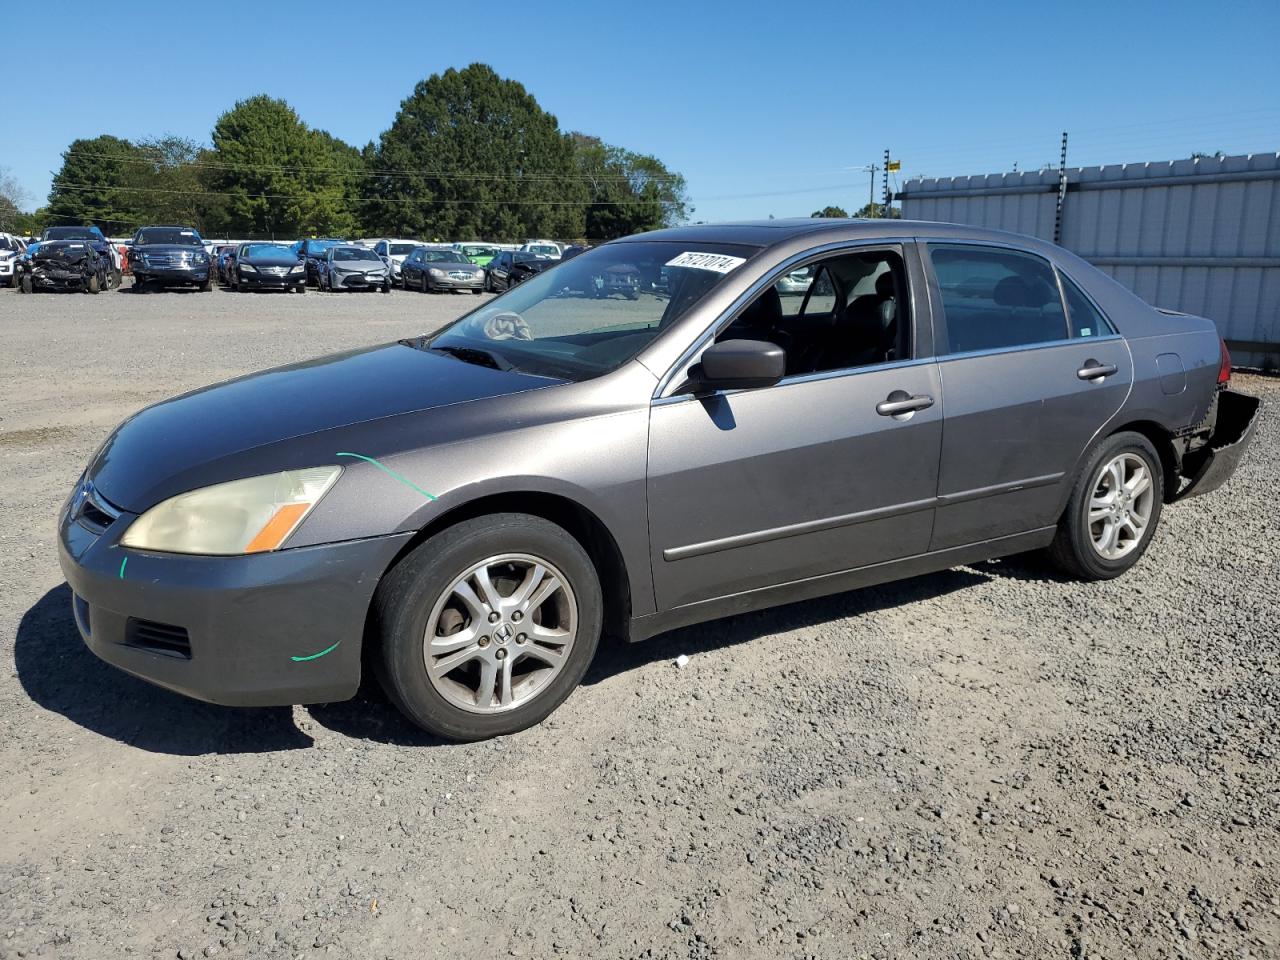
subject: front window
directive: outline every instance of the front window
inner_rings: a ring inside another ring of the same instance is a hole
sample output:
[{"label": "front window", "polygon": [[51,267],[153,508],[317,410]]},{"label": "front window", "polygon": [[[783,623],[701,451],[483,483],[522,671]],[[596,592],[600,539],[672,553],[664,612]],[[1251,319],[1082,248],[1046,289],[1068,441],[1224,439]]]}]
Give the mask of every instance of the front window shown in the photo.
[{"label": "front window", "polygon": [[96,240],[101,239],[101,234],[90,227],[76,226],[48,227],[42,235],[42,240],[65,240],[69,239],[86,240]]},{"label": "front window", "polygon": [[140,230],[135,240],[135,245],[180,245],[201,246],[202,242],[196,231],[189,229],[165,227],[153,227]]},{"label": "front window", "polygon": [[551,257],[559,257],[561,253],[558,247],[551,245],[534,244],[536,245],[530,245],[526,248],[526,252],[540,256]]},{"label": "front window", "polygon": [[407,256],[416,248],[416,244],[407,243],[390,244],[390,256]]},{"label": "front window", "polygon": [[458,263],[467,262],[464,257],[456,251],[448,250],[428,250],[423,252],[423,259],[428,262]]},{"label": "front window", "polygon": [[473,258],[493,257],[498,252],[494,248],[482,246],[467,246],[462,248],[462,252],[466,257]]},{"label": "front window", "polygon": [[636,241],[604,245],[537,274],[433,336],[415,341],[414,345],[474,363],[569,380],[585,380],[611,371],[630,359],[699,302],[757,252],[757,248],[741,245],[661,241]]}]

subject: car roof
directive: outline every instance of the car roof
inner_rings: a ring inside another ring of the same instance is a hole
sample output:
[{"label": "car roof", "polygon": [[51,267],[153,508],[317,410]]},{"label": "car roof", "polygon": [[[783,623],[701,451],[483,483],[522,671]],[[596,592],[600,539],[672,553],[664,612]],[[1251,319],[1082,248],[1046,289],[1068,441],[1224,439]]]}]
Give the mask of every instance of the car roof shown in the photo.
[{"label": "car roof", "polygon": [[908,237],[912,238],[986,241],[1037,249],[1052,248],[1051,244],[1025,235],[973,226],[938,222],[889,219],[796,218],[689,225],[634,235],[617,242],[631,242],[645,240],[739,244],[768,248],[804,238],[813,243],[848,240]]}]

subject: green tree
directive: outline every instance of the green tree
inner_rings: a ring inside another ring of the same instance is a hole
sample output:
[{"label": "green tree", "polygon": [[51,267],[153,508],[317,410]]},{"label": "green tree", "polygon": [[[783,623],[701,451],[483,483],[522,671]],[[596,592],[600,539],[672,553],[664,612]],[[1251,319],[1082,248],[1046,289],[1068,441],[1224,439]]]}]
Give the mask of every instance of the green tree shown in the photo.
[{"label": "green tree", "polygon": [[369,188],[378,192],[368,216],[386,231],[411,237],[506,240],[535,236],[582,237],[586,189],[576,177],[573,144],[559,129],[556,117],[544,111],[520,83],[502,78],[488,65],[473,64],[462,70],[451,69],[421,81],[403,102],[391,127],[382,134],[374,163],[378,178]]},{"label": "green tree", "polygon": [[821,209],[812,213],[810,218],[848,218],[848,213],[841,207],[828,205]]},{"label": "green tree", "polygon": [[672,225],[686,220],[691,211],[686,194],[684,177],[669,171],[656,157],[634,153],[623,148],[606,144],[598,138],[575,132],[571,137],[574,144],[577,171],[587,189],[587,204],[585,212],[585,237],[595,240],[606,240]]},{"label": "green tree", "polygon": [[76,139],[63,154],[63,165],[53,179],[46,215],[52,224],[89,223],[98,225],[104,232],[118,234],[129,231],[140,222],[139,194],[135,189],[137,164],[144,159],[137,147],[129,141],[109,135],[102,135],[92,139]]},{"label": "green tree", "polygon": [[901,211],[891,205],[886,209],[882,204],[873,202],[865,205],[853,215],[856,218],[877,218],[896,219],[901,218]]},{"label": "green tree", "polygon": [[346,194],[346,172],[336,161],[325,136],[308,128],[288,104],[261,94],[239,102],[217,120],[212,134],[213,146],[203,178],[208,190],[221,195],[222,204],[212,228],[234,235],[291,237],[340,232],[352,226],[354,214]]},{"label": "green tree", "polygon": [[134,197],[134,208],[143,222],[192,225],[203,232],[209,225],[210,204],[203,185],[200,163],[210,152],[188,138],[168,135],[143,140],[135,144],[140,157],[125,170],[125,179]]}]

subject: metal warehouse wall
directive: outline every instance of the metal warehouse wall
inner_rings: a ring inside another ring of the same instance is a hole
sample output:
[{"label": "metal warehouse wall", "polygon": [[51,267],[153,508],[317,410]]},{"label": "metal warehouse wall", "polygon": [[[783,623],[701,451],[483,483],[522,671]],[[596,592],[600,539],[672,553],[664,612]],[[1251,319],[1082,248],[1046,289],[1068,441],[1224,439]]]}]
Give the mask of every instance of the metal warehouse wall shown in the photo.
[{"label": "metal warehouse wall", "polygon": [[[1060,243],[1105,271],[1155,305],[1213,318],[1233,350],[1233,359],[1242,365],[1280,367],[1280,153],[1068,169]],[[904,218],[980,225],[1053,239],[1058,171],[908,180],[899,194]]]}]

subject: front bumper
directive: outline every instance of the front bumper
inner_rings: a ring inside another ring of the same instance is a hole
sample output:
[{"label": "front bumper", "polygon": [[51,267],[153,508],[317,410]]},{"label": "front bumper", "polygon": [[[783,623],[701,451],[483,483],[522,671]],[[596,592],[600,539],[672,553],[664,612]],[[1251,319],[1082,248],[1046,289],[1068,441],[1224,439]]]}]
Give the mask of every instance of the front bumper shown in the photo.
[{"label": "front bumper", "polygon": [[144,552],[120,547],[118,540],[135,516],[125,513],[100,532],[69,516],[65,508],[59,520],[59,562],[73,593],[73,613],[85,643],[99,658],[135,676],[193,698],[223,705],[260,706],[338,701],[352,697],[360,683],[362,640],[368,608],[379,579],[411,533],[237,557],[205,557]]},{"label": "front bumper", "polygon": [[333,285],[335,289],[360,290],[380,290],[390,282],[386,276],[370,278],[363,274],[335,274],[333,276]]},{"label": "front bumper", "polygon": [[282,275],[239,272],[238,277],[238,284],[243,287],[249,287],[267,289],[285,289],[304,286],[306,281],[305,271],[290,275]]},{"label": "front bumper", "polygon": [[132,264],[132,272],[136,281],[143,282],[149,281],[165,285],[202,285],[210,281],[213,275],[212,267],[208,264],[189,267],[154,268],[138,262]]},{"label": "front bumper", "polygon": [[484,288],[484,275],[480,274],[467,279],[455,278],[447,276],[439,277],[428,274],[428,283],[432,289],[441,290],[479,290]]},{"label": "front bumper", "polygon": [[49,270],[31,271],[32,284],[34,288],[48,290],[82,290],[88,282],[88,276],[78,271]]},{"label": "front bumper", "polygon": [[8,278],[14,275],[14,258],[5,258],[0,260],[0,278]]},{"label": "front bumper", "polygon": [[1235,471],[1253,440],[1261,402],[1259,398],[1224,389],[1217,397],[1216,421],[1208,444],[1186,456],[1181,469],[1190,482],[1175,496],[1178,500],[1211,492],[1223,485]]}]

